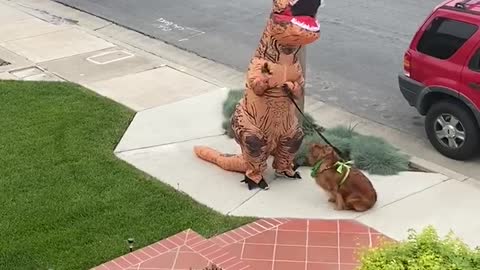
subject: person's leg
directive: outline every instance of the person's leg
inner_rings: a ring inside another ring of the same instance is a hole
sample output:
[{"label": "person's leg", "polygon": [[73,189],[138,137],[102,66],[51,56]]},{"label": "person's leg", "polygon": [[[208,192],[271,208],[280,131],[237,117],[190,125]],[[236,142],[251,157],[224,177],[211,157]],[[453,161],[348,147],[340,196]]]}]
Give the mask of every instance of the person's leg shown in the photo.
[{"label": "person's leg", "polygon": [[295,125],[283,136],[279,139],[275,153],[273,167],[278,175],[285,176],[291,178],[301,178],[298,172],[294,171],[294,160],[295,156],[299,149],[302,143],[304,137],[304,133],[299,125]]},{"label": "person's leg", "polygon": [[250,190],[258,186],[263,189],[268,189],[268,185],[264,179],[263,174],[267,168],[267,160],[269,155],[266,148],[267,146],[266,141],[259,137],[257,133],[253,133],[247,132],[246,136],[242,145],[242,153],[247,165],[247,170],[245,174],[245,178],[242,182],[247,183]]},{"label": "person's leg", "polygon": [[248,183],[249,190],[257,186],[264,189],[268,189],[268,185],[264,179],[263,174],[267,167],[267,160],[269,156],[268,150],[267,139],[263,132],[253,125],[248,116],[244,112],[242,106],[238,105],[236,110],[232,118],[232,127],[236,142],[239,144],[242,150],[242,154],[247,165],[247,169],[245,174],[245,178],[242,182]]}]

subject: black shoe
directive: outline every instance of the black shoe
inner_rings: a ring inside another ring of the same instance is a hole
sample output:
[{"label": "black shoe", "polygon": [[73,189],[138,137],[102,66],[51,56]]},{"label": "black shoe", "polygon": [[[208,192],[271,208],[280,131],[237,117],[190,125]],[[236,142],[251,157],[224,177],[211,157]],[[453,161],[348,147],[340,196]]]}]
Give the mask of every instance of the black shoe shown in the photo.
[{"label": "black shoe", "polygon": [[296,173],[292,176],[288,175],[286,172],[280,173],[276,172],[274,173],[278,176],[285,177],[292,179],[302,179],[301,175],[297,172],[294,172]]},{"label": "black shoe", "polygon": [[262,189],[267,190],[269,189],[269,187],[266,181],[262,178],[262,179],[258,184],[251,179],[246,176],[245,175],[245,179],[240,182],[242,182],[247,184],[250,191],[251,190],[258,187]]}]

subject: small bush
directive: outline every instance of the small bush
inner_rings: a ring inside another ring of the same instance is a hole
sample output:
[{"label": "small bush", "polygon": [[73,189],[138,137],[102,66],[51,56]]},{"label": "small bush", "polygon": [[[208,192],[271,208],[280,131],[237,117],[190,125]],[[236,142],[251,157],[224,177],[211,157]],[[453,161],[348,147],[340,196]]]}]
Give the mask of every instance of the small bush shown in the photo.
[{"label": "small bush", "polygon": [[383,244],[379,247],[363,251],[360,255],[360,266],[359,270],[469,270],[480,269],[480,250],[478,247],[472,250],[465,244],[451,233],[442,240],[438,235],[435,229],[431,225],[423,230],[419,235],[414,230],[410,230],[408,239],[403,242]]},{"label": "small bush", "polygon": [[300,147],[294,160],[295,164],[297,164],[301,166],[307,166],[307,162],[308,146],[314,143],[318,143],[323,144],[323,142],[317,137],[319,136],[311,135],[306,135]]},{"label": "small bush", "polygon": [[[361,135],[357,133],[350,127],[339,126],[326,130],[323,134],[329,142],[336,146],[347,158],[354,161],[357,168],[364,170],[372,174],[383,175],[394,175],[399,172],[408,170],[409,157],[398,152],[398,150],[381,138],[370,136]],[[313,143],[326,144],[316,133],[311,135],[306,135],[302,144],[296,156],[295,163],[301,166],[307,166],[308,145]]]},{"label": "small bush", "polygon": [[318,137],[316,129],[317,130],[321,132],[322,132],[326,131],[324,130],[326,129],[316,124],[314,118],[309,114],[304,112],[305,118],[301,118],[300,121],[302,125],[302,128],[305,134],[305,136],[311,136],[313,135]]},{"label": "small bush", "polygon": [[235,110],[236,105],[237,105],[243,96],[244,92],[244,90],[234,89],[236,90],[230,90],[226,99],[223,105],[223,114],[225,118],[230,119],[233,114]]},{"label": "small bush", "polygon": [[[314,118],[306,112],[305,117],[300,119],[305,136],[302,144],[295,158],[295,163],[299,166],[308,166],[306,158],[308,153],[308,146],[314,143],[323,144],[325,143],[315,130],[322,132],[329,142],[336,146],[346,157],[353,160],[358,168],[366,171],[372,174],[387,175],[394,175],[401,171],[408,170],[409,161],[407,156],[400,154],[397,149],[392,146],[385,141],[377,137],[361,135],[354,131],[354,127],[350,127],[338,126],[330,129],[326,129],[316,124]],[[245,90],[231,90],[228,95],[223,105],[223,111],[224,119],[222,126],[227,136],[233,139],[233,132],[231,128],[231,117],[233,114],[236,106],[243,96]]]},{"label": "small bush", "polygon": [[359,135],[352,138],[350,148],[351,159],[355,160],[355,165],[373,174],[382,175],[393,175],[399,172],[408,170],[409,159],[408,156],[402,154],[396,149],[381,138]]},{"label": "small bush", "polygon": [[234,138],[234,135],[233,130],[231,126],[231,120],[229,119],[225,119],[222,124],[222,127],[225,131],[225,133],[228,137],[233,138]]},{"label": "small bush", "polygon": [[350,139],[356,136],[361,135],[354,131],[354,127],[347,127],[349,128],[342,126],[336,126],[338,127],[331,128],[325,131],[325,135],[328,136],[336,137],[346,139]]},{"label": "small bush", "polygon": [[[299,150],[296,155],[295,160],[295,164],[302,166],[308,166],[307,161],[308,149],[309,145],[314,144],[325,144],[321,137],[316,134],[306,134]],[[327,139],[331,143],[341,151],[348,157],[351,146],[350,145],[350,139],[340,137],[330,134],[327,129],[323,134]]]},{"label": "small bush", "polygon": [[222,124],[222,127],[225,131],[225,133],[228,137],[233,138],[234,136],[233,131],[231,127],[231,118],[235,110],[236,106],[239,102],[243,96],[244,92],[245,91],[240,89],[236,89],[234,90],[230,90],[225,101],[223,105],[223,115],[225,120],[224,120]]}]

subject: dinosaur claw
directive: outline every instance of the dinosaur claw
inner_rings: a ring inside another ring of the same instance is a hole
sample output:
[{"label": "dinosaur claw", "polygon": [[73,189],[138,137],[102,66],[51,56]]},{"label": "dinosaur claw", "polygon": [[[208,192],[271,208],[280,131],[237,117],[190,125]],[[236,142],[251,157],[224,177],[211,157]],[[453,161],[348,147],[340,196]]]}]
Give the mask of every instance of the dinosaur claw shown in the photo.
[{"label": "dinosaur claw", "polygon": [[288,175],[286,172],[280,173],[276,172],[276,175],[282,177],[286,177],[292,179],[302,179],[301,175],[297,172],[295,172],[293,176]]},{"label": "dinosaur claw", "polygon": [[246,176],[245,175],[245,179],[240,182],[245,183],[246,183],[248,187],[249,190],[251,190],[258,187],[262,189],[267,190],[269,189],[269,187],[266,181],[262,178],[262,180],[258,183],[254,182],[253,180]]}]

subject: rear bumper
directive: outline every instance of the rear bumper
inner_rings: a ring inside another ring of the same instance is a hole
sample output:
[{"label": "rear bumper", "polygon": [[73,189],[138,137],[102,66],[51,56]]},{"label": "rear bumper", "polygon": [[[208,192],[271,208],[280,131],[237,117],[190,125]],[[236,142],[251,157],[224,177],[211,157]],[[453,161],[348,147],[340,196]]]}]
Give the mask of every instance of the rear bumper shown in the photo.
[{"label": "rear bumper", "polygon": [[419,99],[421,91],[426,87],[422,84],[408,77],[403,74],[399,74],[398,77],[398,81],[400,90],[402,94],[410,106],[416,107],[418,110],[417,104],[420,104]]}]

